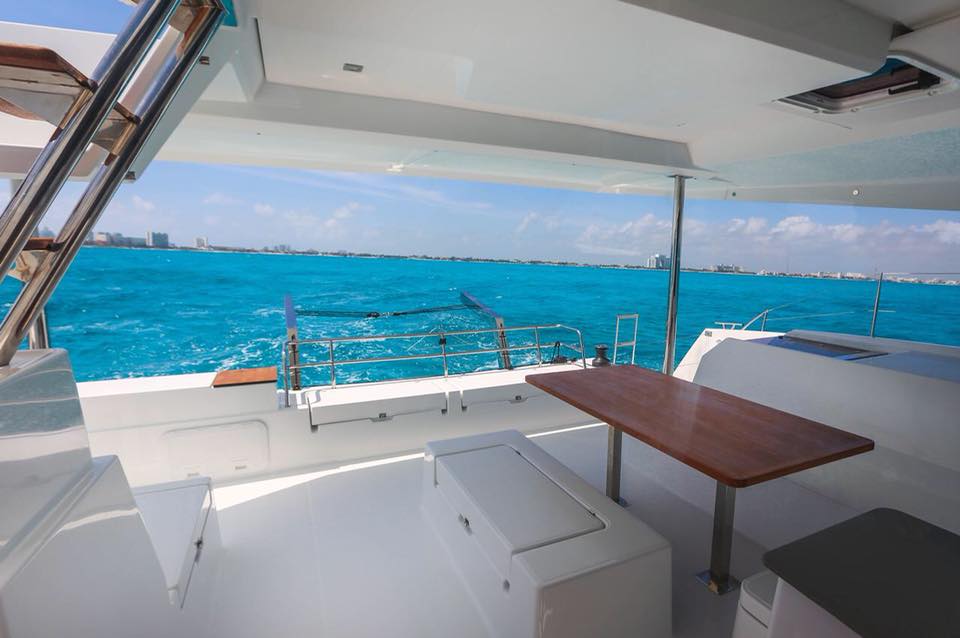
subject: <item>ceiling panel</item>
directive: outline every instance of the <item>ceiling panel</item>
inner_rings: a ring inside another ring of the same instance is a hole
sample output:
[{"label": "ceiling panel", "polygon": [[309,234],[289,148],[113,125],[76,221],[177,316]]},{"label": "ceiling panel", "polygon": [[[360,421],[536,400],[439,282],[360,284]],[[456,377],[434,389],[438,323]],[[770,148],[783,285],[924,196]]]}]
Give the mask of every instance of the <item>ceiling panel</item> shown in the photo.
[{"label": "ceiling panel", "polygon": [[[860,70],[763,41],[615,0],[514,1],[426,0],[390,3],[375,0],[314,3],[295,1],[261,4],[258,20],[267,80],[274,83],[428,102],[587,125],[684,141],[700,129],[751,106],[860,75]],[[343,70],[344,63],[364,65],[361,74]]]}]

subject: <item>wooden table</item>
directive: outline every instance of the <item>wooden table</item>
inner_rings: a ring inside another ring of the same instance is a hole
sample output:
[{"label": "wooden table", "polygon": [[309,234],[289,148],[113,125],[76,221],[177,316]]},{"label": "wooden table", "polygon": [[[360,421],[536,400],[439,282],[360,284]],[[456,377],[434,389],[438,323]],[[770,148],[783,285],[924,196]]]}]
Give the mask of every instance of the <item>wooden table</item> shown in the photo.
[{"label": "wooden table", "polygon": [[619,502],[620,452],[622,431],[700,471],[717,480],[710,568],[697,576],[717,594],[736,589],[738,582],[729,573],[736,489],[753,485],[813,467],[872,450],[875,443],[863,437],[725,393],[636,366],[611,366],[584,370],[528,375],[526,381],[608,424],[607,495]]}]

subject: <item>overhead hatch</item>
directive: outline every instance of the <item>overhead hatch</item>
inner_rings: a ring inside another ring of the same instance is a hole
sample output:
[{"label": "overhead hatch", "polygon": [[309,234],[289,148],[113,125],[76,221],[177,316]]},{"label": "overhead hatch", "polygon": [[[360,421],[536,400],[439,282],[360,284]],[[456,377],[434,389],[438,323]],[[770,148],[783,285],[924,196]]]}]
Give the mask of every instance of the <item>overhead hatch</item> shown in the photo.
[{"label": "overhead hatch", "polygon": [[906,99],[935,95],[957,87],[957,79],[907,60],[892,57],[887,59],[884,65],[872,74],[784,98],[779,102],[812,110],[819,113],[834,114],[857,111],[864,108],[890,104]]}]

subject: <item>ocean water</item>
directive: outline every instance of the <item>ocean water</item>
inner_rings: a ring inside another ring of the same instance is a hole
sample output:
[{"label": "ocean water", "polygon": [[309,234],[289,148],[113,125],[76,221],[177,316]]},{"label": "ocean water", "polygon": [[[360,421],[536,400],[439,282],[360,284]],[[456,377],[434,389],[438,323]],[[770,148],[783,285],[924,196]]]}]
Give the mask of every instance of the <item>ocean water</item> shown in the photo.
[{"label": "ocean water", "polygon": [[[48,305],[51,343],[69,349],[78,380],[88,380],[208,371],[234,367],[278,365],[285,334],[283,296],[289,292],[300,310],[381,312],[458,304],[460,291],[469,291],[503,316],[508,326],[559,323],[581,329],[589,357],[595,343],[613,343],[616,313],[639,313],[637,364],[659,369],[663,354],[667,272],[539,265],[99,248],[83,248]],[[677,353],[678,361],[704,328],[715,327],[717,321],[745,322],[765,308],[788,304],[769,316],[768,330],[803,328],[867,334],[876,283],[682,272]],[[960,345],[960,287],[885,282],[877,335]],[[489,328],[489,319],[472,310],[454,309],[443,312],[392,317],[299,316],[300,339]],[[440,359],[337,366],[337,383],[442,373]],[[338,360],[374,356],[400,356],[438,352],[436,337],[340,344],[335,354]],[[450,358],[452,372],[497,367],[496,355],[485,354]],[[454,352],[493,346],[491,335],[449,338],[447,349]],[[545,358],[551,356],[554,342],[577,343],[567,331],[545,331],[541,336]],[[303,361],[327,360],[329,350],[324,346],[302,346]],[[21,285],[8,277],[0,288],[0,302],[7,306]],[[306,383],[322,383],[329,379],[328,367],[305,371]],[[532,333],[510,334],[511,343],[534,343]],[[515,361],[533,361],[533,349],[514,354]]]}]

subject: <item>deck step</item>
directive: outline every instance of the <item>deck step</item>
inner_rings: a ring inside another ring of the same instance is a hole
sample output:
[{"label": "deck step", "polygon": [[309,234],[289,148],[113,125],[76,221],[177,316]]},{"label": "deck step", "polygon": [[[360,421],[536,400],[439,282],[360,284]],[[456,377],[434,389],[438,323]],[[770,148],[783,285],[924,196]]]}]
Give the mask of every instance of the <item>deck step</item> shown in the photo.
[{"label": "deck step", "polygon": [[[81,94],[94,90],[96,84],[53,50],[38,46],[5,42],[0,42],[0,111],[20,118],[44,121],[60,128]],[[110,152],[114,152],[123,132],[129,124],[138,122],[136,116],[127,108],[118,102],[92,141],[96,145]]]}]

